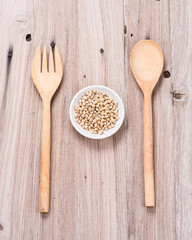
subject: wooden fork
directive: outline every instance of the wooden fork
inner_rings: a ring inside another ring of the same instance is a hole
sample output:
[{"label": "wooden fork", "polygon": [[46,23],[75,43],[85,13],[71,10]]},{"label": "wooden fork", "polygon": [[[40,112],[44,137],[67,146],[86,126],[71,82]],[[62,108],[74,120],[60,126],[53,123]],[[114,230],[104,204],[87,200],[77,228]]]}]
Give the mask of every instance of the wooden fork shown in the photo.
[{"label": "wooden fork", "polygon": [[63,72],[62,62],[57,48],[55,45],[54,57],[55,55],[55,69],[54,64],[52,48],[50,46],[49,57],[49,69],[48,71],[47,64],[46,47],[44,46],[42,63],[41,67],[41,50],[39,45],[36,51],[32,65],[32,75],[33,81],[42,99],[43,105],[43,111],[42,134],[41,158],[41,164],[40,187],[40,212],[45,213],[49,212],[49,206],[50,172],[50,140],[51,118],[51,101],[53,96],[60,84],[62,78]]}]

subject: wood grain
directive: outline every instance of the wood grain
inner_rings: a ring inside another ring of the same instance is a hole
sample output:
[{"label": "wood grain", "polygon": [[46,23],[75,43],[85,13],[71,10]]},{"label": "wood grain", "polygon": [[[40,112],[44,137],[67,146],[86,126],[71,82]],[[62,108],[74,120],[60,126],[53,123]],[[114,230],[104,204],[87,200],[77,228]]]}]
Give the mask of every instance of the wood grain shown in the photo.
[{"label": "wood grain", "polygon": [[[191,53],[192,39],[192,1],[162,0],[158,1],[152,0],[135,1],[121,0],[90,1],[86,0],[75,1],[59,0],[38,1],[16,0],[1,0],[0,17],[0,28],[1,32],[0,45],[0,182],[0,240],[50,240],[54,239],[111,240],[163,240],[192,240],[192,219],[190,211],[192,206],[192,152],[191,148],[192,134],[192,102],[191,97],[192,57]],[[132,75],[129,64],[130,54],[135,43],[144,38],[154,39],[164,51],[165,63],[164,70],[170,71],[171,77],[166,79],[162,76],[153,93],[154,154],[156,197],[156,206],[153,210],[144,208],[143,143],[142,137],[143,125],[143,96]],[[31,63],[38,44],[49,46],[52,41],[56,42],[60,51],[64,67],[64,76],[52,103],[51,190],[50,211],[48,215],[41,216],[39,212],[39,198],[42,104],[31,78]],[[122,97],[126,111],[124,124],[113,137],[100,141],[88,140],[81,136],[73,129],[68,116],[69,104],[74,94],[80,89],[91,84],[103,84],[115,90]],[[26,41],[26,34],[31,34],[32,40]]]}]

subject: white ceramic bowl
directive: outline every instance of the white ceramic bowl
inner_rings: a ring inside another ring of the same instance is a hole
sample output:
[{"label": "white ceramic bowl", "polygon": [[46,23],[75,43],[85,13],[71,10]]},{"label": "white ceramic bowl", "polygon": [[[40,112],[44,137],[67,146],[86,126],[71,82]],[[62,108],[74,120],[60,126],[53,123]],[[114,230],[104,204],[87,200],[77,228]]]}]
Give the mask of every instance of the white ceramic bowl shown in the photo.
[{"label": "white ceramic bowl", "polygon": [[[93,85],[82,89],[74,96],[71,102],[69,112],[71,122],[74,128],[81,134],[86,137],[93,139],[103,139],[111,136],[118,131],[122,124],[124,119],[124,106],[122,101],[118,94],[116,92],[109,88],[101,85]],[[117,103],[118,103],[118,108],[119,112],[118,113],[119,119],[116,123],[114,128],[112,128],[107,131],[106,131],[101,135],[97,134],[93,134],[83,128],[76,122],[75,115],[75,106],[78,105],[78,102],[81,97],[88,91],[90,91],[91,90],[96,90],[102,93],[105,93],[110,97]]]}]

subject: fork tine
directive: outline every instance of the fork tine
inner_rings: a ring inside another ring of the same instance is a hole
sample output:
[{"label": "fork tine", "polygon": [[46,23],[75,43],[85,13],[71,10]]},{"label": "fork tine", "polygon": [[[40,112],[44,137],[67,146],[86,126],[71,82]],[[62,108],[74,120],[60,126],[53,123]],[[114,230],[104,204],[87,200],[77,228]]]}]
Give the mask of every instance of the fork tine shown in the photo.
[{"label": "fork tine", "polygon": [[39,45],[37,49],[36,50],[36,51],[32,64],[32,73],[40,72],[41,70],[41,49]]},{"label": "fork tine", "polygon": [[43,54],[42,67],[42,73],[45,72],[47,72],[47,59],[46,52],[46,48],[44,45]]},{"label": "fork tine", "polygon": [[51,47],[50,45],[49,58],[49,73],[53,73],[54,71],[54,67],[53,56],[53,52]]},{"label": "fork tine", "polygon": [[60,73],[62,76],[63,71],[61,58],[58,50],[57,46],[55,46],[55,67],[56,73]]}]

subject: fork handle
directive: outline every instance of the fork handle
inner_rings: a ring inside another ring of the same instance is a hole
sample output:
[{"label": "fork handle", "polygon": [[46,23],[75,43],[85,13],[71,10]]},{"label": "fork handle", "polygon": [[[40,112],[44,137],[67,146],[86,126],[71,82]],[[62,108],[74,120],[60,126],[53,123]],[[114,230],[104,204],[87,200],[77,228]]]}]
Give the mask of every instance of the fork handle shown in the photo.
[{"label": "fork handle", "polygon": [[48,213],[49,211],[49,201],[50,181],[50,141],[51,121],[50,102],[49,100],[43,100],[43,113],[42,132],[41,152],[41,165],[40,184],[40,212],[43,213]]}]

